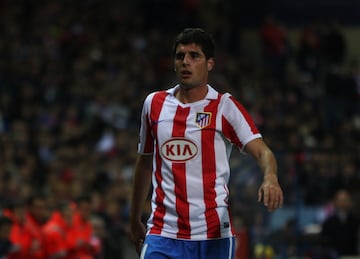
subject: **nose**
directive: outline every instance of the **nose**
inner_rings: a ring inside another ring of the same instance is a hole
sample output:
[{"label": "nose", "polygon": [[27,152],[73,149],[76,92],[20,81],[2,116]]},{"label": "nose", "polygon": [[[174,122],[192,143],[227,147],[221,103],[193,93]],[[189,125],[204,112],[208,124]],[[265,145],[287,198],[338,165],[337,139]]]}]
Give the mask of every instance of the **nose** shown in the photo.
[{"label": "nose", "polygon": [[183,58],[183,65],[185,65],[189,63],[190,57],[188,53],[186,53]]}]

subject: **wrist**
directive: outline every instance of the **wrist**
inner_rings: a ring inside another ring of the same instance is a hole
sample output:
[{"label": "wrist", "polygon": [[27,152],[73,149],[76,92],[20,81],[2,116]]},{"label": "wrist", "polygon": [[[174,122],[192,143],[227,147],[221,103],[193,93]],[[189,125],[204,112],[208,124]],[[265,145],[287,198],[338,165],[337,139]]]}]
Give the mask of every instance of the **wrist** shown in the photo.
[{"label": "wrist", "polygon": [[278,181],[278,177],[276,173],[274,172],[267,172],[269,173],[265,173],[264,176],[264,180],[269,180],[274,181],[274,180]]}]

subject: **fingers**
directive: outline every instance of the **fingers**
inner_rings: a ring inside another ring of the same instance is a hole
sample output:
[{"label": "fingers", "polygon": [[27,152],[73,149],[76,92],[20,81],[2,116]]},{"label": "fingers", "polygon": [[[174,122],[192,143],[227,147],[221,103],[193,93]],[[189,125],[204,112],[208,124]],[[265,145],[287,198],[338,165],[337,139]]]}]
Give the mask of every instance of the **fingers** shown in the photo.
[{"label": "fingers", "polygon": [[263,191],[261,187],[260,186],[258,193],[258,202],[262,202],[261,201],[263,197],[262,198],[263,194]]},{"label": "fingers", "polygon": [[141,237],[135,237],[131,239],[131,241],[133,244],[137,253],[140,255],[141,251],[142,248],[144,243],[144,239]]},{"label": "fingers", "polygon": [[131,224],[130,231],[130,239],[134,246],[138,254],[140,254],[144,242],[146,231],[145,227],[141,221],[139,220],[140,221],[135,221]]},{"label": "fingers", "polygon": [[269,206],[270,207],[268,207],[270,211],[273,211],[278,208],[281,208],[283,203],[283,196],[281,190],[276,190],[274,194],[273,192],[271,196],[270,194]]},{"label": "fingers", "polygon": [[268,186],[263,186],[259,189],[258,196],[258,202],[261,202],[262,199],[265,207],[267,207],[268,211],[273,211],[277,209],[277,208],[281,208],[283,204],[283,195],[282,191],[280,187]]},{"label": "fingers", "polygon": [[134,246],[137,253],[140,255],[142,247],[143,247],[144,240],[144,236],[138,233],[134,234],[133,234],[130,239]]},{"label": "fingers", "polygon": [[144,240],[143,239],[139,239],[136,243],[136,250],[139,255],[141,252],[141,248],[142,250]]}]

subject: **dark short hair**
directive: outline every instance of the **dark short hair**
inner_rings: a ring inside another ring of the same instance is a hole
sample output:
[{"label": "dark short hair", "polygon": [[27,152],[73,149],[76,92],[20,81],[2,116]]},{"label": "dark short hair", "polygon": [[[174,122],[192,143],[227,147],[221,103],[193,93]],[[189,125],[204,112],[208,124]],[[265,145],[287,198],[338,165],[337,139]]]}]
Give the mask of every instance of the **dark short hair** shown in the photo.
[{"label": "dark short hair", "polygon": [[34,202],[39,200],[42,201],[46,201],[46,196],[42,193],[36,193],[34,194],[33,194],[29,197],[28,197],[26,202],[28,206],[34,205]]},{"label": "dark short hair", "polygon": [[185,28],[176,38],[173,47],[173,54],[175,57],[176,51],[176,49],[179,44],[189,44],[194,43],[200,46],[202,50],[206,57],[206,59],[213,58],[215,53],[215,43],[213,38],[211,34],[208,33],[204,30],[200,28]]}]

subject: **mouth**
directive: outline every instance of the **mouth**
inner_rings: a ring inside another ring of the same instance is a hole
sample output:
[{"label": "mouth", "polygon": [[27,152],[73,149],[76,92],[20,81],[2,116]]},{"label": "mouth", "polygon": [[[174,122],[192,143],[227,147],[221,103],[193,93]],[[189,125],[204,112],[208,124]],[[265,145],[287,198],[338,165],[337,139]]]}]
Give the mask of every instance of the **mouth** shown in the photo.
[{"label": "mouth", "polygon": [[190,77],[192,74],[190,71],[186,70],[182,70],[181,73],[180,71],[181,77],[186,78]]}]

